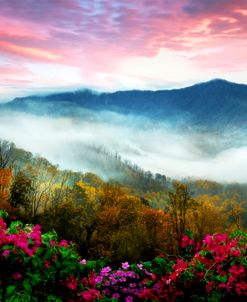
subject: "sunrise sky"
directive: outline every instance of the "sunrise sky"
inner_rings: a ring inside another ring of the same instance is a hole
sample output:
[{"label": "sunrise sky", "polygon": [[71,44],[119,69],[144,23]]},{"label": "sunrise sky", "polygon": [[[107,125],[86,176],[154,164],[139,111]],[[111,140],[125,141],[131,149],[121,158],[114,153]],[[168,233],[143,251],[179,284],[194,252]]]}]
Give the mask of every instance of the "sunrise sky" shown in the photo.
[{"label": "sunrise sky", "polygon": [[247,0],[239,0],[102,0],[0,0],[0,101],[8,100],[16,96],[58,90],[68,90],[86,87],[107,91],[122,89],[160,89],[180,87],[215,78],[223,78],[236,82],[247,83]]}]

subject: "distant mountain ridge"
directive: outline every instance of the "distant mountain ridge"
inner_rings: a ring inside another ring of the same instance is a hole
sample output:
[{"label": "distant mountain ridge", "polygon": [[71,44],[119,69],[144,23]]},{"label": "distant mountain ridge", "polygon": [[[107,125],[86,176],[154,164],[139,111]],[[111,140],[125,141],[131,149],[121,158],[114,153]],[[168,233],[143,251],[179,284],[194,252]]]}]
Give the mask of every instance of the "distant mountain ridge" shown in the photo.
[{"label": "distant mountain ridge", "polygon": [[123,114],[131,114],[143,116],[153,119],[158,120],[182,119],[192,125],[216,127],[217,128],[223,125],[232,126],[243,126],[247,120],[247,85],[234,83],[219,79],[215,79],[208,82],[196,84],[192,86],[180,89],[149,91],[132,90],[128,91],[120,91],[109,93],[99,93],[88,90],[62,93],[55,93],[45,96],[33,96],[16,98],[12,101],[1,106],[0,108],[17,111],[33,113],[38,115],[73,116],[80,115],[80,109],[84,109],[96,111],[111,111]]}]

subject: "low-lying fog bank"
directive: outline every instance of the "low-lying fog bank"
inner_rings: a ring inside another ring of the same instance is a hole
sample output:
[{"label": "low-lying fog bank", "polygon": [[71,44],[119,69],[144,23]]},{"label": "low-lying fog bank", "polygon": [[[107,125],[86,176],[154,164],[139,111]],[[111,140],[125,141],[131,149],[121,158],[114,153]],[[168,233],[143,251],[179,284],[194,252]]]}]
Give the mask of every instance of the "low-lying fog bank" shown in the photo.
[{"label": "low-lying fog bank", "polygon": [[210,179],[218,181],[241,182],[247,182],[247,144],[245,133],[239,131],[227,130],[222,133],[210,133],[190,130],[185,133],[179,123],[171,122],[157,124],[147,119],[131,115],[127,116],[108,112],[95,113],[86,111],[82,119],[41,117],[22,113],[0,112],[0,138],[15,142],[17,146],[38,154],[45,157],[62,168],[72,169],[78,171],[89,171],[100,173],[99,168],[93,164],[96,153],[90,152],[90,146],[102,146],[112,154],[117,153],[121,155],[123,159],[129,160],[144,169],[165,174],[170,177],[180,178],[189,176]]}]

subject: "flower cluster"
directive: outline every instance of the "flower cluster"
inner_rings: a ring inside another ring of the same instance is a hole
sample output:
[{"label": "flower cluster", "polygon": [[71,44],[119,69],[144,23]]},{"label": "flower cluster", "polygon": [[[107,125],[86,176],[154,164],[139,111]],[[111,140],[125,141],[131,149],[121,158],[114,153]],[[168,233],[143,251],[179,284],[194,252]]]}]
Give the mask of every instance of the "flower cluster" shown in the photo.
[{"label": "flower cluster", "polygon": [[[124,262],[121,269],[113,270],[109,266],[102,269],[99,274],[96,278],[96,282],[100,287],[104,296],[115,299],[119,299],[124,300],[130,302],[134,300],[140,293],[144,287],[142,282],[140,282],[140,277],[138,273],[130,270],[130,266],[128,262]],[[141,268],[141,264],[140,265]]]},{"label": "flower cluster", "polygon": [[123,262],[120,268],[114,268],[108,265],[103,260],[96,261],[81,259],[72,243],[65,240],[58,242],[55,233],[42,234],[39,225],[29,225],[23,226],[21,222],[14,222],[8,227],[2,217],[4,212],[0,212],[0,301],[66,301],[70,302],[77,301],[91,302],[102,301],[123,301],[127,302],[138,301],[167,301],[171,302],[182,301],[245,301],[247,297],[247,233],[239,231],[231,235],[223,234],[207,235],[200,244],[194,242],[191,234],[184,235],[181,242],[182,254],[176,259],[170,260],[164,257],[158,257],[151,261],[131,264]]},{"label": "flower cluster", "polygon": [[82,281],[83,277],[89,279],[85,270],[85,259],[81,260],[75,249],[74,245],[64,240],[58,242],[55,233],[47,233],[42,235],[39,224],[34,226],[30,225],[23,226],[21,222],[12,222],[8,228],[2,216],[6,214],[0,210],[0,301],[32,301],[50,301],[90,301],[87,297],[91,296],[93,301],[101,297],[100,292],[92,287],[91,283],[89,289],[85,287]]}]

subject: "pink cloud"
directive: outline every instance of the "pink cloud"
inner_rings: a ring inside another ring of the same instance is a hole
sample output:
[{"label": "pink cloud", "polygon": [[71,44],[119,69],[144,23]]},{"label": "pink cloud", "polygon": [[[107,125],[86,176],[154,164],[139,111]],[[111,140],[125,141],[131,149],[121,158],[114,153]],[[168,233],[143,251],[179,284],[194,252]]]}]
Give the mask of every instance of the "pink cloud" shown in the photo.
[{"label": "pink cloud", "polygon": [[36,48],[29,47],[25,47],[18,45],[6,42],[1,42],[0,40],[0,49],[4,52],[5,52],[18,55],[21,56],[28,57],[29,59],[33,59],[53,61],[53,62],[58,60],[61,59],[61,55],[53,53],[52,52]]},{"label": "pink cloud", "polygon": [[[39,2],[33,0],[13,1],[0,1],[2,14],[20,20],[25,24],[26,20],[34,26],[32,31],[25,35],[27,40],[29,35],[30,44],[35,42],[40,47],[48,46],[52,48],[57,45],[61,51],[69,44],[73,47],[85,48],[110,47],[114,44],[118,46],[116,50],[127,55],[155,55],[162,46],[173,49],[190,48],[190,44],[183,41],[193,39],[204,36],[226,34],[226,27],[230,36],[230,30],[239,27],[242,33],[246,31],[246,22],[243,24],[241,9],[247,8],[243,1],[231,1],[227,0],[213,1],[196,1],[192,0],[186,1],[162,1],[158,0],[150,1],[117,1],[98,1],[60,0],[50,1],[46,0]],[[200,25],[206,19],[212,21],[209,25],[210,33],[205,33],[204,31],[192,32],[194,28]],[[41,26],[46,33],[47,40],[32,40],[32,36],[39,34]],[[21,32],[25,33],[26,29],[22,27]],[[227,20],[236,20],[235,24]],[[32,27],[28,26],[29,32]]]},{"label": "pink cloud", "polygon": [[[44,0],[40,1],[32,0],[24,0],[20,1],[12,0],[0,0],[0,52],[12,60],[20,59],[24,64],[28,64],[30,60],[39,63],[43,62],[61,64],[80,68],[83,75],[90,74],[91,78],[94,72],[111,73],[117,73],[119,63],[131,57],[155,57],[162,48],[181,53],[185,52],[193,54],[189,60],[204,70],[213,66],[220,69],[230,70],[243,67],[242,60],[246,61],[246,48],[243,42],[247,37],[247,1],[239,0],[205,0],[201,1],[193,0],[140,0],[132,1],[122,0],[118,1],[110,0]],[[222,50],[211,53],[211,49],[221,49],[222,45]]]}]

